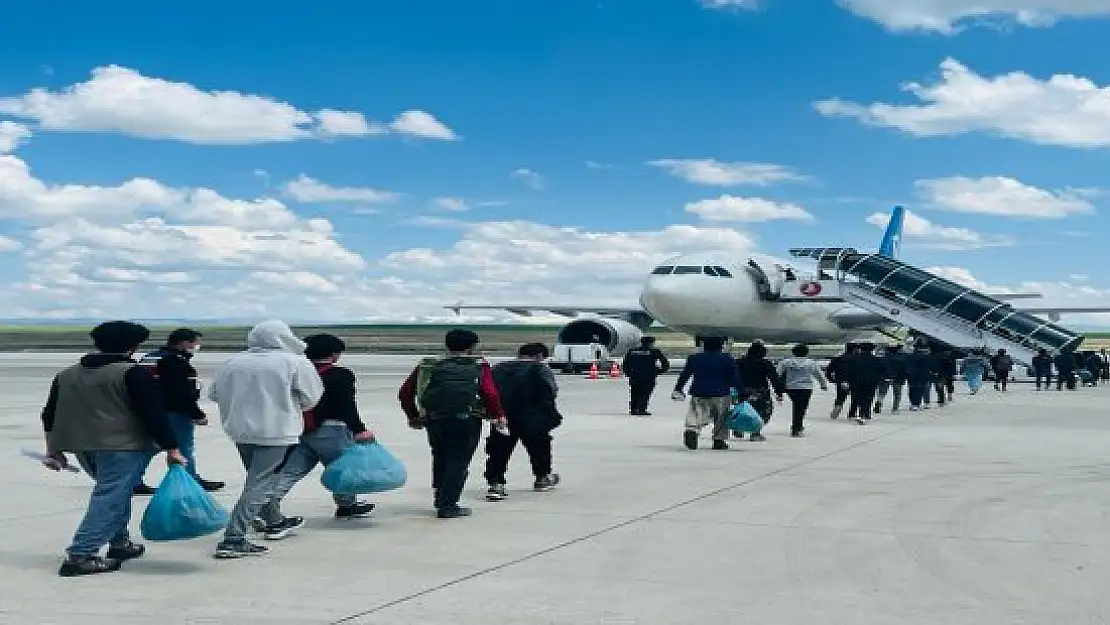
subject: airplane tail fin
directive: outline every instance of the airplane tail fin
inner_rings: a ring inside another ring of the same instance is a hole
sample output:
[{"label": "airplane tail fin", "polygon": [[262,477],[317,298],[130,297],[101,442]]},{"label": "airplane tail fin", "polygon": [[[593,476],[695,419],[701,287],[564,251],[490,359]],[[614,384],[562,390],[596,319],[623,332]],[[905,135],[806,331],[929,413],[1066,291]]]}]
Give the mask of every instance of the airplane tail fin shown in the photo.
[{"label": "airplane tail fin", "polygon": [[894,207],[891,213],[889,222],[880,244],[879,250],[879,254],[886,257],[894,259],[898,258],[900,249],[905,213],[904,207],[899,205]]}]

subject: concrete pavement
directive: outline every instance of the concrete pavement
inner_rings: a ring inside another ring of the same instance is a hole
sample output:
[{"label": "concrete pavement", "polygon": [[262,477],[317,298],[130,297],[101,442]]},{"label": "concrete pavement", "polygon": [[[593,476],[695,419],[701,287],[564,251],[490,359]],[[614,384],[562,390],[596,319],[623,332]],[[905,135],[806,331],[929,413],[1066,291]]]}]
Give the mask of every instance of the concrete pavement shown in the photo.
[{"label": "concrete pavement", "polygon": [[[148,554],[117,573],[73,580],[56,577],[60,556],[82,514],[90,487],[88,477],[51,473],[17,454],[21,447],[42,447],[38,413],[53,372],[72,360],[54,355],[0,354],[0,623],[118,625],[148,623],[245,624],[663,624],[708,622],[942,624],[1104,623],[1110,621],[1110,599],[1103,590],[1110,573],[1110,463],[1110,425],[1100,408],[1110,396],[1106,388],[1040,393],[1020,384],[1007,393],[962,394],[945,410],[879,416],[867,427],[827,419],[832,393],[818,394],[805,439],[788,438],[788,403],[779,408],[765,443],[735,442],[727,453],[681,447],[682,405],[668,400],[672,378],[662,380],[647,418],[628,418],[624,382],[560,376],[565,425],[556,432],[556,469],[564,478],[558,491],[533,494],[523,449],[514,456],[507,501],[494,504],[480,500],[482,452],[476,458],[466,496],[476,508],[472,518],[444,521],[431,517],[428,453],[423,434],[406,428],[394,396],[414,357],[349,357],[359,375],[363,416],[388,447],[409,466],[410,482],[403,490],[379,496],[373,519],[338,523],[317,471],[292,491],[285,510],[308,517],[308,525],[264,558],[226,562],[211,559],[215,536],[181,543],[148,543]],[[203,476],[231,482],[219,499],[230,508],[243,478],[234,449],[215,425],[199,432],[199,466]],[[225,355],[202,354],[198,359],[206,379]],[[147,480],[157,484],[165,467],[155,460]],[[137,498],[133,519],[136,532],[145,501]]]}]

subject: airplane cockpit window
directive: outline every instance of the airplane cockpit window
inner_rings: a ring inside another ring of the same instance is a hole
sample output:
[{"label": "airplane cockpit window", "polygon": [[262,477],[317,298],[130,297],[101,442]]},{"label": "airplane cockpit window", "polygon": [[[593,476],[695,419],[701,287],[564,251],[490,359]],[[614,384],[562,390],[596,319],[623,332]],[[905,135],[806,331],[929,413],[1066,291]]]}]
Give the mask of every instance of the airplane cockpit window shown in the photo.
[{"label": "airplane cockpit window", "polygon": [[681,275],[702,274],[703,272],[702,267],[698,266],[677,266],[675,268],[674,275]]},{"label": "airplane cockpit window", "polygon": [[728,278],[733,278],[732,274],[726,268],[718,266],[713,267],[716,271],[718,276]]},{"label": "airplane cockpit window", "polygon": [[719,276],[714,267],[708,266],[703,266],[703,271],[706,275],[715,276],[713,277]]},{"label": "airplane cockpit window", "polygon": [[784,269],[785,277],[785,281],[793,281],[797,280],[796,275],[792,269],[788,268]]},{"label": "airplane cockpit window", "polygon": [[673,271],[673,266],[659,266],[652,271],[652,275],[668,275]]}]

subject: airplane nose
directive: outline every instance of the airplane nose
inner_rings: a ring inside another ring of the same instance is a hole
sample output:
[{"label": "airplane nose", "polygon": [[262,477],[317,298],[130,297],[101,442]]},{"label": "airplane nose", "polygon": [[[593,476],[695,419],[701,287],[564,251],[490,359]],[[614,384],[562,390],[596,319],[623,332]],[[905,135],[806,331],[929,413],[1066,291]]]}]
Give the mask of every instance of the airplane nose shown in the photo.
[{"label": "airplane nose", "polygon": [[680,314],[682,309],[689,306],[691,298],[694,294],[688,292],[688,286],[670,276],[652,276],[645,283],[641,291],[640,303],[644,310],[660,321],[666,324]]}]

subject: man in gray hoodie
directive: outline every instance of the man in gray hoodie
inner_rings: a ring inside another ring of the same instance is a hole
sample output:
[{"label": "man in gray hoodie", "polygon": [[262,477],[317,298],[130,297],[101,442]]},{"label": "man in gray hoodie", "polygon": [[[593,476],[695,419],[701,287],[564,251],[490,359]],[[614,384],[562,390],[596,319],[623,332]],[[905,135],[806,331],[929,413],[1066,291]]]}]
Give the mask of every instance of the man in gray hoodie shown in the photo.
[{"label": "man in gray hoodie", "polygon": [[266,526],[262,533],[268,540],[282,539],[305,522],[301,517],[266,518],[277,514],[272,507],[265,507],[275,490],[281,469],[295,448],[304,430],[304,411],[315,408],[324,393],[323,383],[313,364],[303,355],[306,346],[283,321],[271,320],[260,323],[250,330],[247,339],[248,349],[230,358],[214,380],[209,391],[209,398],[218,403],[223,429],[235,444],[247,473],[243,491],[231,514],[231,519],[215,554],[216,558],[227,559],[268,553],[268,548],[248,541],[246,535],[256,515],[261,514]]}]

